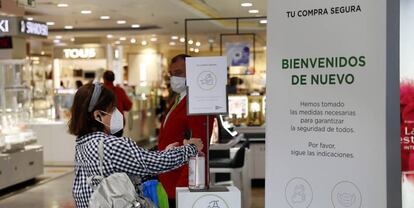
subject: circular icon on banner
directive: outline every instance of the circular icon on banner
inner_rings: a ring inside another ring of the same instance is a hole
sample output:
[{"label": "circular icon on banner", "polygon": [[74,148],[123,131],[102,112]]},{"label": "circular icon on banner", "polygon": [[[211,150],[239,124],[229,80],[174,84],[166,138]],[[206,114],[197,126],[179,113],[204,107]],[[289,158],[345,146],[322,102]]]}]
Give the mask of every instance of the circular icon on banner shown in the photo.
[{"label": "circular icon on banner", "polygon": [[197,82],[199,87],[204,90],[209,90],[214,89],[217,83],[217,78],[215,74],[213,72],[209,71],[203,71],[205,72],[200,73],[197,78]]},{"label": "circular icon on banner", "polygon": [[230,208],[227,203],[224,199],[216,195],[210,194],[206,195],[204,195],[197,199],[194,203],[192,207],[193,208],[197,208],[201,207],[206,208]]},{"label": "circular icon on banner", "polygon": [[301,178],[294,178],[288,182],[286,186],[285,192],[285,196],[288,203],[291,208],[308,208],[310,205],[313,199],[313,193],[311,185],[305,179]]},{"label": "circular icon on banner", "polygon": [[332,192],[331,197],[332,202],[335,208],[360,208],[362,203],[362,197],[361,193],[359,189],[354,183],[347,181],[342,181],[335,185]]}]

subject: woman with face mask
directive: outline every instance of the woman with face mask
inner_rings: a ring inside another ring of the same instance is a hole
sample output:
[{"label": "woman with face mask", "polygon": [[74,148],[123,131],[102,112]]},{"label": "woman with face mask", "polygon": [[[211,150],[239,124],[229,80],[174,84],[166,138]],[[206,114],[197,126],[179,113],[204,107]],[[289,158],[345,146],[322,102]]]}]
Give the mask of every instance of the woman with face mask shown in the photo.
[{"label": "woman with face mask", "polygon": [[77,137],[76,142],[75,165],[75,179],[72,192],[78,208],[88,207],[90,197],[93,192],[92,187],[88,184],[87,179],[100,174],[99,165],[99,156],[98,149],[100,141],[103,140],[104,151],[103,172],[105,177],[118,172],[127,174],[131,176],[145,177],[155,175],[175,169],[187,163],[190,157],[194,156],[204,147],[200,139],[183,140],[184,145],[180,147],[173,147],[178,144],[172,144],[162,151],[151,151],[138,147],[130,138],[112,136],[123,128],[123,119],[122,115],[116,107],[116,102],[115,95],[108,89],[99,84],[88,84],[81,87],[76,93],[71,111],[71,118],[69,122],[69,132]]}]

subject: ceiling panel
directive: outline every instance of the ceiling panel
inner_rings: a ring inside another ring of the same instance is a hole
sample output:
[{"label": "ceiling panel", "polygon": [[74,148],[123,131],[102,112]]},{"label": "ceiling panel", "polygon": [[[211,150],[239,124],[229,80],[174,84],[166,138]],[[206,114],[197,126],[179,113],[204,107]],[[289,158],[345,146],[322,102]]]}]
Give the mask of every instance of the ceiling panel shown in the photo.
[{"label": "ceiling panel", "polygon": [[[266,15],[266,0],[252,0],[253,8],[259,10],[259,14],[249,14],[247,9],[239,5],[245,0],[64,0],[60,1],[56,0],[36,0],[37,8],[27,8],[26,16],[30,16],[39,21],[49,22],[52,21],[56,24],[49,27],[52,31],[51,35],[51,39],[58,35],[62,35],[64,40],[73,37],[96,37],[105,38],[109,33],[115,36],[109,42],[117,40],[120,36],[134,37],[138,39],[149,39],[154,34],[166,43],[170,43],[170,36],[175,35],[184,36],[184,19],[189,18],[228,17],[244,16],[243,17],[263,16]],[[205,35],[205,39],[212,35],[234,30],[234,25],[226,23],[222,21],[217,21],[212,23],[196,25],[191,27],[191,33],[195,35],[201,36]],[[139,24],[144,27],[155,27],[147,30],[115,31],[94,31],[93,29],[129,28],[133,24]],[[256,22],[243,26],[247,29],[263,34],[266,28]],[[66,30],[56,32],[52,32],[57,29],[62,29],[66,25],[72,26],[76,29],[89,29],[81,32]],[[62,9],[55,6],[59,3],[65,3],[70,6]],[[99,16],[109,15],[111,20],[100,20]],[[124,20],[128,22],[124,25],[117,25],[116,20]],[[81,14],[81,10],[90,10],[93,12],[87,15]]]}]

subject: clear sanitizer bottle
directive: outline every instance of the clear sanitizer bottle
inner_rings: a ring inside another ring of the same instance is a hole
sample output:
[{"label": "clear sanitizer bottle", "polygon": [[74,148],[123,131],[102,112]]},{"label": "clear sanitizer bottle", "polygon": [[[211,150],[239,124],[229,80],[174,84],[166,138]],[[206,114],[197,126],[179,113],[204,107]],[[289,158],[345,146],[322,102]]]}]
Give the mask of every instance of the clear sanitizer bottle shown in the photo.
[{"label": "clear sanitizer bottle", "polygon": [[189,189],[192,190],[198,190],[205,189],[205,162],[205,157],[204,153],[200,151],[196,156],[190,158],[189,163]]}]

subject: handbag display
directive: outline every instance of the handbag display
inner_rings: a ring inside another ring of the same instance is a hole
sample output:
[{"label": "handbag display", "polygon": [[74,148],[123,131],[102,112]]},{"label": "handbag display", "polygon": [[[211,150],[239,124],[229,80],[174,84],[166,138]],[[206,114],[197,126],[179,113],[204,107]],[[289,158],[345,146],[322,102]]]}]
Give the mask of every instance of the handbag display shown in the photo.
[{"label": "handbag display", "polygon": [[[137,193],[135,188],[129,177],[126,173],[115,173],[105,178],[103,174],[103,159],[104,155],[103,140],[102,138],[99,144],[100,176],[92,176],[87,179],[88,183],[95,190],[91,196],[89,203],[89,208],[157,208],[157,206],[148,199],[141,195]],[[92,181],[96,180],[100,182],[95,187],[92,182]]]}]

